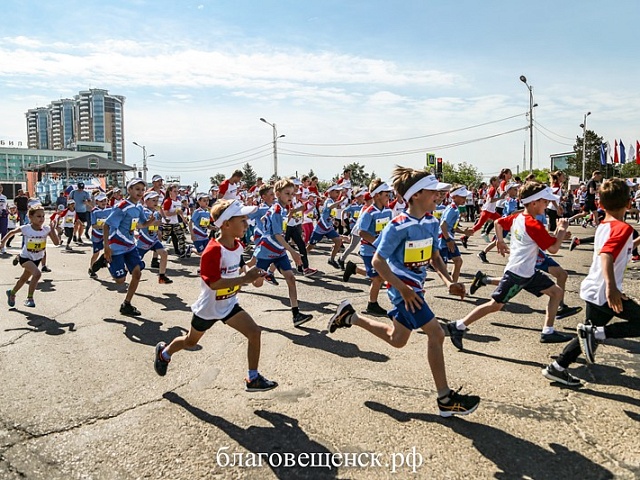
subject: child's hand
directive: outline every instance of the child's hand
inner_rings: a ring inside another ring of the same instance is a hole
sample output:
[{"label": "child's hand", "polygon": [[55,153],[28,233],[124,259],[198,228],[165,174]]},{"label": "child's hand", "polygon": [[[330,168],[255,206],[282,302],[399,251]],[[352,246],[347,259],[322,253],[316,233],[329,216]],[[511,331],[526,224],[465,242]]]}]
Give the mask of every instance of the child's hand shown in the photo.
[{"label": "child's hand", "polygon": [[407,286],[400,291],[402,296],[405,303],[405,308],[409,311],[413,313],[420,308],[423,302],[422,298],[410,287]]},{"label": "child's hand", "polygon": [[245,275],[247,282],[252,282],[257,279],[265,276],[267,272],[257,267],[253,267],[247,271]]},{"label": "child's hand", "polygon": [[466,291],[465,287],[463,283],[453,283],[449,285],[449,294],[453,295],[460,296],[461,299],[464,299],[466,292]]},{"label": "child's hand", "polygon": [[504,241],[505,240],[498,240],[496,244],[496,248],[499,254],[500,253],[504,258],[505,255],[509,253],[509,249],[507,245]]},{"label": "child's hand", "polygon": [[624,294],[617,289],[615,287],[606,290],[607,302],[609,306],[616,314],[620,314],[623,310],[622,301],[628,299]]}]

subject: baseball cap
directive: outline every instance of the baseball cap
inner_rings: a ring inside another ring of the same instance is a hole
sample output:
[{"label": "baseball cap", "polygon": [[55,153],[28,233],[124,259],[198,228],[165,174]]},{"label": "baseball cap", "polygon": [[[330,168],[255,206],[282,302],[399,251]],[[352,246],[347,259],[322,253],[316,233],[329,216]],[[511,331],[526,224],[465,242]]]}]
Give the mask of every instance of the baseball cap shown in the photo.
[{"label": "baseball cap", "polygon": [[127,185],[127,189],[128,189],[139,183],[147,185],[146,184],[146,182],[141,178],[133,178],[133,179],[129,181]]},{"label": "baseball cap", "polygon": [[103,193],[96,194],[95,201],[103,201],[107,199],[107,195]]},{"label": "baseball cap", "polygon": [[157,174],[152,177],[152,182],[161,181],[163,180],[163,177],[161,175],[157,175]]},{"label": "baseball cap", "polygon": [[145,201],[151,199],[160,197],[159,196],[159,194],[157,192],[153,191],[149,191],[144,195],[144,199]]},{"label": "baseball cap", "polygon": [[86,185],[82,182],[80,182],[77,184],[78,188],[84,188],[85,186]]}]

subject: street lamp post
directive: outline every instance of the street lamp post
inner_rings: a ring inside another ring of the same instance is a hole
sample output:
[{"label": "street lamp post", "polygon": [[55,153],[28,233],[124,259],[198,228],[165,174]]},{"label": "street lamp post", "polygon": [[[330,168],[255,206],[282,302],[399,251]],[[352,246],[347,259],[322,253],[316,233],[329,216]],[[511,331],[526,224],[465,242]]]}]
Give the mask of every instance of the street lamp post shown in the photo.
[{"label": "street lamp post", "polygon": [[143,164],[142,168],[143,174],[143,179],[146,185],[147,181],[147,170],[148,172],[147,163],[147,159],[156,156],[153,154],[148,155],[146,150],[146,146],[142,145],[140,145],[136,142],[134,140],[133,144],[143,149]]},{"label": "street lamp post", "polygon": [[284,135],[278,135],[276,125],[275,123],[272,124],[265,119],[261,117],[259,120],[271,126],[273,133],[273,153],[274,173],[274,177],[276,178],[278,177],[278,173],[277,166],[278,168],[277,157],[277,140],[286,136]]},{"label": "street lamp post", "polygon": [[587,122],[587,118],[591,113],[589,110],[584,116],[583,123],[579,125],[583,129],[583,133],[582,162],[582,181],[585,182],[586,166],[586,136]]},{"label": "street lamp post", "polygon": [[533,100],[533,87],[527,83],[527,79],[523,74],[519,78],[527,87],[529,91],[529,138],[530,143],[529,148],[529,157],[530,173],[533,173],[533,109],[537,104],[534,105]]}]

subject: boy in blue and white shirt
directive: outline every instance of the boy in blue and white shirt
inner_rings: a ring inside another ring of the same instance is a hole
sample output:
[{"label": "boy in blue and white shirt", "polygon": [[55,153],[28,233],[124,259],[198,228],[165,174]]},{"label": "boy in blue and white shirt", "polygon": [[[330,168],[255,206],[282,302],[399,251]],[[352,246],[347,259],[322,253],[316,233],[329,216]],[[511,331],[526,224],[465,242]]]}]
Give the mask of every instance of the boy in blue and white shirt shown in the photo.
[{"label": "boy in blue and white shirt", "polygon": [[139,234],[136,246],[142,260],[148,251],[152,251],[158,254],[159,260],[158,284],[170,284],[174,282],[166,275],[166,271],[168,254],[158,236],[160,226],[162,222],[162,217],[158,209],[160,195],[155,191],[150,191],[144,194],[144,202],[143,213],[141,218],[142,224],[147,226],[140,226],[138,229]]},{"label": "boy in blue and white shirt", "polygon": [[451,275],[453,282],[457,284],[463,262],[460,252],[455,240],[455,232],[465,235],[472,235],[473,229],[461,229],[459,226],[460,213],[458,207],[465,204],[468,193],[466,186],[454,186],[450,193],[451,203],[446,207],[442,213],[440,221],[440,233],[438,241],[438,247],[440,255],[446,264],[450,259],[455,267]]},{"label": "boy in blue and white shirt", "polygon": [[209,202],[210,198],[208,194],[202,193],[197,195],[197,200],[198,208],[193,213],[189,222],[189,229],[191,233],[191,239],[193,243],[193,254],[201,255],[210,240],[209,237],[210,232],[213,228],[213,225],[211,221],[211,215],[209,209]]},{"label": "boy in blue and white shirt", "polygon": [[313,231],[307,247],[307,252],[310,252],[325,236],[333,241],[333,247],[328,264],[337,269],[341,268],[335,258],[339,252],[342,245],[342,239],[338,232],[334,229],[334,220],[337,215],[337,211],[343,209],[346,205],[349,199],[342,193],[342,186],[338,185],[333,185],[325,191],[329,197],[325,202],[319,219]]},{"label": "boy in blue and white shirt", "polygon": [[92,248],[93,254],[90,260],[90,266],[88,273],[91,278],[97,278],[97,271],[107,265],[103,255],[100,255],[104,248],[104,242],[103,227],[107,219],[111,213],[111,208],[107,206],[108,202],[106,194],[100,192],[94,199],[96,206],[91,210],[90,217]]}]

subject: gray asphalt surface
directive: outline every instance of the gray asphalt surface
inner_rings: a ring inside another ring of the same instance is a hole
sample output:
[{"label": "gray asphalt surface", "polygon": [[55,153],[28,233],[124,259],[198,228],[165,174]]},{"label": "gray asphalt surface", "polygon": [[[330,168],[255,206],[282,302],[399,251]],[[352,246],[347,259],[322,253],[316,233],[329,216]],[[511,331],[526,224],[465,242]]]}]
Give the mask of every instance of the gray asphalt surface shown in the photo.
[{"label": "gray asphalt surface", "polygon": [[[589,366],[581,359],[571,371],[586,382],[581,389],[552,385],[539,372],[563,346],[538,343],[546,301],[523,292],[503,311],[477,322],[465,340],[466,352],[458,352],[446,338],[445,351],[450,386],[481,395],[481,407],[469,417],[442,419],[438,416],[432,379],[426,361],[426,336],[414,333],[405,349],[395,350],[358,327],[326,335],[325,324],[341,299],[349,298],[360,311],[366,307],[368,283],[360,277],[342,284],[341,273],[326,264],[328,245],[323,245],[311,256],[311,264],[325,273],[314,279],[297,277],[301,310],[315,317],[301,329],[293,328],[285,285],[245,288],[239,300],[264,329],[260,372],[281,385],[267,393],[245,393],[243,382],[246,372],[246,341],[231,328],[218,324],[204,336],[199,349],[177,353],[165,378],[155,375],[152,363],[155,344],[186,332],[191,318],[189,306],[198,296],[197,260],[170,261],[168,274],[176,281],[171,285],[158,285],[155,271],[145,270],[134,304],[143,312],[140,318],[122,317],[118,310],[124,295],[103,270],[96,281],[87,276],[90,246],[78,247],[71,254],[50,245],[48,263],[53,272],[45,274],[35,297],[37,308],[22,307],[27,290],[19,291],[17,308],[0,307],[0,479],[51,479],[360,478],[480,478],[587,479],[640,477],[640,343],[636,339],[609,341],[598,349],[597,365]],[[461,301],[449,295],[435,275],[430,273],[425,296],[441,321],[456,320],[490,297],[490,286]],[[591,262],[592,250],[586,245],[570,253],[566,246],[555,257],[570,274],[565,297],[569,305],[581,305],[578,287]],[[482,265],[475,255],[485,242],[476,236],[464,253],[463,280],[469,282],[478,268],[500,276],[506,260],[490,252],[490,265]],[[0,288],[10,288],[21,272],[6,255],[0,259]],[[640,300],[640,264],[630,264],[625,285],[627,293]],[[555,322],[559,330],[573,334],[583,314]],[[593,231],[572,227],[579,235],[592,235]],[[391,305],[383,292],[380,304]]]}]

